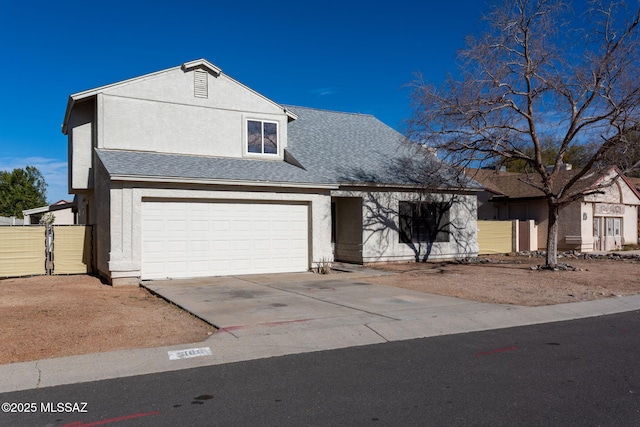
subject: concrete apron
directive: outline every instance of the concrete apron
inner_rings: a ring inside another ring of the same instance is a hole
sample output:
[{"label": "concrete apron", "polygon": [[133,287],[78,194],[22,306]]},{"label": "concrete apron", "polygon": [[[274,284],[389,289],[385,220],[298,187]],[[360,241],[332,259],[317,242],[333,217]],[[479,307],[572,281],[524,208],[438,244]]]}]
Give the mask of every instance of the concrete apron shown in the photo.
[{"label": "concrete apron", "polygon": [[411,320],[437,317],[443,315],[472,313],[507,310],[508,306],[481,303],[449,297],[435,295],[393,287],[368,283],[364,277],[371,276],[371,272],[364,271],[356,273],[340,273],[328,275],[309,273],[296,273],[218,277],[143,282],[143,286],[220,329],[238,338],[248,336],[282,334],[298,331]]}]

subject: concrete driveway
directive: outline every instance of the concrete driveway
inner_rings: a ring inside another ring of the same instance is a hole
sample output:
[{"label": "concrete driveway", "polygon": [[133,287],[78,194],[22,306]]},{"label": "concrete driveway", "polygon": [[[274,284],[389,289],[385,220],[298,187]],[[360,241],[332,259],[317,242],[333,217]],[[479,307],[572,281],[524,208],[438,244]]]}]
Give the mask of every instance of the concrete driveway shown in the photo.
[{"label": "concrete driveway", "polygon": [[366,277],[388,273],[364,269],[358,272],[323,275],[312,273],[299,273],[233,276],[143,282],[143,286],[226,332],[238,337],[253,335],[270,335],[310,329],[319,329],[428,318],[445,315],[507,310],[507,306],[480,303],[456,298],[440,296],[393,287],[367,283]]}]

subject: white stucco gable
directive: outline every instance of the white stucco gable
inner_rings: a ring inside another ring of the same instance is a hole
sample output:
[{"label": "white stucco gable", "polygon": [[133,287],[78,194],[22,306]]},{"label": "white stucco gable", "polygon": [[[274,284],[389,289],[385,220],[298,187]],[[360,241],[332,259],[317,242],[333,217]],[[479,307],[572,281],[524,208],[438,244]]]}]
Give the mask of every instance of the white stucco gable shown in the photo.
[{"label": "white stucco gable", "polygon": [[585,197],[585,202],[598,203],[609,203],[631,205],[640,205],[640,196],[634,186],[625,179],[617,168],[612,168],[602,177],[594,185],[598,192]]},{"label": "white stucco gable", "polygon": [[[93,128],[82,135],[83,141],[70,142],[102,149],[125,150],[235,158],[265,158],[282,161],[287,143],[287,123],[297,117],[290,111],[222,73],[221,69],[203,59],[185,63],[180,66],[72,95],[69,100],[63,131],[70,134],[72,140],[75,127],[74,115],[81,110],[80,105],[91,105],[90,111],[83,112],[87,118],[81,122],[91,121]],[[266,156],[250,152],[247,148],[247,121],[267,122],[276,130],[277,150]],[[91,150],[69,150],[86,156]]]}]

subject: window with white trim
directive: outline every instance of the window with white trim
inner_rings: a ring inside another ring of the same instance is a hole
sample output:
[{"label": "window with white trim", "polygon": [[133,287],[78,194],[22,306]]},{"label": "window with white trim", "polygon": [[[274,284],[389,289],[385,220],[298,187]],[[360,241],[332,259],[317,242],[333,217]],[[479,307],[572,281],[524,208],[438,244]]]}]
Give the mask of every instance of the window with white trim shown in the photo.
[{"label": "window with white trim", "polygon": [[277,122],[272,122],[253,120],[247,120],[247,152],[253,154],[278,154],[278,126]]}]

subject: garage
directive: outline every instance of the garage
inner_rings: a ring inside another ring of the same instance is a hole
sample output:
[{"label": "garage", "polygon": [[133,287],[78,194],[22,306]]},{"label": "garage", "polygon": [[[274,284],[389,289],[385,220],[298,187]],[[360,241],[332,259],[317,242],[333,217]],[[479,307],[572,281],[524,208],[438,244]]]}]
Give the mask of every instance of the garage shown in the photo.
[{"label": "garage", "polygon": [[274,273],[307,271],[309,267],[308,254],[308,206],[304,204],[213,201],[209,202],[162,201],[143,201],[142,209],[142,279],[184,278],[229,275]]}]

